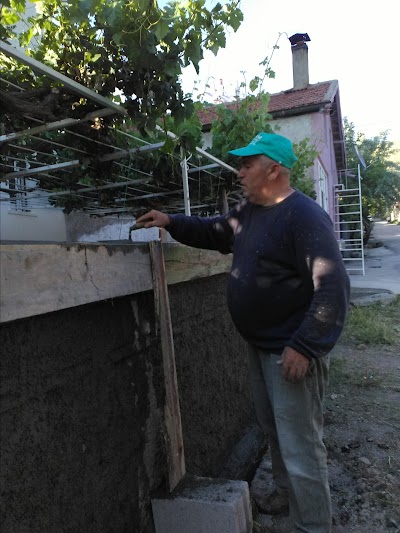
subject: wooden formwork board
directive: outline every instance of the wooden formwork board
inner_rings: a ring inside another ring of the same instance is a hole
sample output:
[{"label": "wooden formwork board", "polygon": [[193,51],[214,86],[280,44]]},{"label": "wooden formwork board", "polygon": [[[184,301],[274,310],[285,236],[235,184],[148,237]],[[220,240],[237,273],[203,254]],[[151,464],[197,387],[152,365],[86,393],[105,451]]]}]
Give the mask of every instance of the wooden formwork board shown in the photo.
[{"label": "wooden formwork board", "polygon": [[[110,245],[102,244],[0,244],[0,322],[6,322],[95,302],[153,290],[153,281],[149,248],[149,243],[139,244]],[[228,272],[231,264],[231,257],[217,252],[196,249],[173,243],[164,243],[163,248],[165,261],[166,279],[168,285]]]}]

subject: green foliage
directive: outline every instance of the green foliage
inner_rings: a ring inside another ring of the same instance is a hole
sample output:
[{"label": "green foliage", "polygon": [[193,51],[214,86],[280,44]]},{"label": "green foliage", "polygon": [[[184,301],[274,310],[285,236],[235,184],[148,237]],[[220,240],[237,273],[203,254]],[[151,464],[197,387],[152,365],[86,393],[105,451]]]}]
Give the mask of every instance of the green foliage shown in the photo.
[{"label": "green foliage", "polygon": [[178,137],[174,144],[176,145],[178,141],[188,152],[194,152],[197,146],[201,147],[203,142],[202,137],[202,127],[197,112],[202,106],[196,103],[193,107],[193,111],[192,115],[182,121],[177,123],[172,117],[168,116],[165,117],[163,123],[163,128],[166,134],[168,132],[172,132]]},{"label": "green foliage", "polygon": [[[113,97],[118,93],[122,94],[130,115],[142,132],[153,130],[158,119],[168,113],[178,122],[191,115],[193,110],[191,100],[183,95],[179,78],[184,67],[192,63],[197,70],[205,48],[215,53],[225,45],[225,31],[229,27],[236,31],[243,19],[238,0],[230,0],[215,5],[211,10],[207,9],[205,0],[172,1],[161,9],[155,0],[69,0],[44,0],[36,3],[37,15],[27,20],[27,29],[18,37],[22,46],[28,47],[34,37],[38,37],[30,53],[34,58],[55,68],[60,72],[107,97]],[[1,14],[1,39],[13,37],[13,26],[23,14],[25,4],[20,0],[11,0],[3,8]],[[88,112],[90,105],[86,100],[72,103],[76,111],[80,106],[82,114]],[[26,74],[24,89],[40,83]],[[6,75],[12,82],[16,72]]]},{"label": "green foliage", "polygon": [[[150,176],[152,183],[167,189],[177,189],[181,183],[181,170],[179,162],[179,152],[181,143],[189,155],[201,144],[201,127],[190,95],[184,95],[181,88],[180,76],[184,67],[192,64],[197,71],[205,49],[215,53],[226,44],[225,33],[229,27],[235,32],[239,27],[243,17],[238,0],[224,0],[209,8],[206,0],[174,0],[160,8],[155,0],[44,0],[35,2],[37,15],[26,19],[26,30],[18,36],[19,42],[31,56],[81,84],[125,106],[130,118],[107,117],[99,120],[94,127],[88,122],[75,126],[73,131],[81,137],[68,137],[68,146],[90,153],[90,161],[68,173],[64,173],[57,181],[41,176],[41,185],[48,189],[65,188],[73,190],[81,185],[96,186],[128,178]],[[80,118],[97,108],[97,104],[66,91],[63,86],[40,75],[34,75],[30,69],[7,57],[1,56],[3,78],[24,89],[24,113],[20,110],[19,93],[7,88],[10,105],[4,104],[0,93],[0,112],[6,133],[24,129],[32,124],[23,117],[25,113],[38,119],[48,121],[59,120],[67,117]],[[119,133],[115,127],[151,143],[165,141],[164,149],[137,158],[132,156],[130,162],[122,168],[110,162],[100,162],[97,156],[114,151],[114,147],[129,149],[132,145],[130,138]],[[24,0],[8,0],[3,2],[0,19],[0,38],[7,40],[15,37],[14,24],[24,17],[25,4]],[[58,198],[54,201],[68,210],[85,207],[83,200],[72,195]],[[110,205],[117,192],[113,189],[98,192],[99,205]],[[52,97],[52,104],[42,108],[36,96],[38,88]],[[54,131],[41,135],[50,141],[64,144],[63,132]],[[203,202],[212,189],[209,185],[201,190],[198,183],[191,186]],[[40,141],[22,139],[20,145],[29,144],[30,149],[44,151]],[[49,156],[42,156],[43,163],[53,163],[52,151],[49,147]],[[57,156],[71,159],[73,152],[69,154],[57,148]],[[173,131],[178,137],[178,141],[166,136],[166,130]],[[14,155],[24,160],[25,155],[22,151]],[[100,141],[96,145],[91,140]]]},{"label": "green foliage", "polygon": [[[233,104],[227,105],[220,105],[216,107],[217,117],[212,126],[212,154],[234,167],[238,164],[238,158],[228,154],[228,151],[248,144],[260,131],[273,133],[270,122],[271,116],[268,112],[269,94],[261,92],[258,96],[251,95]],[[316,198],[314,180],[309,175],[308,170],[313,164],[318,154],[307,138],[294,145],[294,150],[298,160],[291,171],[291,181],[292,185],[314,199]]]},{"label": "green foliage", "polygon": [[345,117],[344,122],[344,128],[348,168],[357,168],[359,161],[353,145],[356,145],[363,156],[367,167],[365,171],[361,166],[363,211],[364,215],[383,216],[395,203],[400,201],[400,165],[394,162],[393,157],[396,152],[393,147],[393,143],[388,140],[388,131],[381,132],[380,135],[372,138],[366,138],[363,133],[356,134],[354,124],[350,122]]},{"label": "green foliage", "polygon": [[317,151],[308,138],[306,138],[298,143],[293,144],[294,151],[298,159],[298,160],[293,166],[291,173],[291,182],[292,186],[298,189],[307,195],[314,199],[316,198],[315,185],[313,178],[308,173],[309,168],[313,166],[315,158],[319,155]]},{"label": "green foliage", "polygon": [[[205,48],[215,53],[225,45],[225,33],[228,27],[237,30],[242,20],[239,0],[220,1],[211,9],[207,9],[205,0],[173,0],[161,9],[155,0],[69,0],[45,0],[36,2],[37,15],[27,19],[26,29],[19,37],[20,44],[25,48],[36,45],[27,51],[34,58],[55,68],[65,75],[105,96],[122,102],[131,118],[117,126],[151,142],[166,141],[163,151],[146,155],[143,159],[132,160],[123,178],[142,174],[151,175],[156,184],[176,188],[176,182],[180,181],[179,147],[177,142],[155,128],[161,124],[163,129],[176,132],[189,156],[201,142],[201,127],[195,112],[197,109],[189,95],[183,95],[180,83],[182,68],[192,63],[197,71]],[[231,160],[227,153],[231,149],[245,144],[260,131],[272,131],[269,121],[268,107],[269,95],[261,91],[264,79],[275,75],[270,66],[272,55],[260,62],[264,73],[250,81],[249,90],[259,95],[248,95],[232,107],[221,106],[216,109],[220,119],[214,123],[212,153],[223,160],[236,164],[238,159]],[[74,129],[78,134],[98,140],[98,154],[113,150],[113,146],[130,149],[129,139],[121,137],[115,129],[116,119],[105,118],[98,121],[94,130],[89,122]],[[93,143],[88,142],[91,158],[90,164],[74,170],[63,185],[72,189],[76,184],[98,185],[118,179],[112,171],[112,163],[100,163],[93,152]],[[69,117],[80,118],[95,108],[95,104],[86,99],[69,94],[60,85],[58,99],[50,109],[55,116],[52,120]],[[316,154],[306,140],[294,146],[299,160],[292,172],[292,183],[310,196],[314,194],[312,180],[307,177],[307,168],[311,165]],[[4,58],[6,68],[2,77],[22,87],[26,94],[39,88],[46,90],[48,81],[8,58]],[[21,0],[9,0],[3,4],[0,22],[0,38],[7,39],[13,38],[13,26],[23,14],[26,4]],[[200,176],[196,184],[190,184],[200,202],[216,192],[212,183],[201,189]],[[23,128],[23,113],[6,113],[5,128],[19,129]],[[110,190],[99,194],[99,205],[111,204],[114,192]],[[70,140],[70,147],[85,148],[82,138]],[[73,197],[63,199],[63,204],[68,210],[73,209]],[[57,142],[58,132],[50,132],[44,136]],[[43,185],[51,189],[55,183],[43,181]]]},{"label": "green foliage", "polygon": [[[245,97],[232,104],[222,104],[216,107],[217,116],[212,125],[212,144],[211,153],[220,159],[225,161],[233,167],[237,166],[237,157],[228,154],[228,151],[247,144],[261,131],[273,133],[273,129],[270,122],[272,117],[268,112],[270,96],[267,92],[263,91],[263,85],[266,78],[275,78],[275,73],[270,66],[275,50],[279,49],[278,42],[283,34],[280,33],[273,48],[271,55],[264,58],[259,64],[263,69],[262,75],[254,77],[247,86],[246,82],[241,83],[241,87],[245,92]],[[314,199],[316,198],[314,179],[309,174],[308,170],[313,164],[318,154],[308,139],[304,139],[293,147],[298,160],[291,171],[291,181],[292,185]],[[247,94],[247,88],[253,94]]]},{"label": "green foliage", "polygon": [[258,96],[250,96],[233,104],[229,105],[221,104],[216,107],[217,117],[213,123],[211,131],[212,135],[212,146],[211,153],[229,164],[233,166],[237,164],[237,157],[228,154],[228,151],[244,145],[248,144],[251,139],[261,131],[272,132],[272,129],[269,123],[271,116],[267,111],[269,99],[269,94],[263,93]]}]

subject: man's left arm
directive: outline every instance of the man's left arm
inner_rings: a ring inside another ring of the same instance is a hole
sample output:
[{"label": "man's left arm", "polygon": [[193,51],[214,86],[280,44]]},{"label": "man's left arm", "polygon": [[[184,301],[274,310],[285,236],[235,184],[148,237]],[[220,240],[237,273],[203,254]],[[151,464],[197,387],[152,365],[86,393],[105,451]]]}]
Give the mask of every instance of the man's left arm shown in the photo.
[{"label": "man's left arm", "polygon": [[295,383],[303,380],[308,370],[310,364],[310,360],[306,357],[292,348],[288,346],[286,346],[282,354],[278,364],[282,365],[283,374],[284,378],[293,383]]},{"label": "man's left arm", "polygon": [[317,213],[318,219],[308,217],[302,225],[296,226],[295,244],[298,267],[305,283],[309,285],[312,294],[310,304],[303,321],[288,343],[287,347],[282,355],[283,367],[291,367],[286,371],[289,378],[297,373],[305,375],[306,370],[306,359],[316,358],[326,355],[333,347],[339,338],[343,328],[347,314],[349,301],[350,285],[349,280],[333,230],[332,224],[328,216],[324,213]]}]

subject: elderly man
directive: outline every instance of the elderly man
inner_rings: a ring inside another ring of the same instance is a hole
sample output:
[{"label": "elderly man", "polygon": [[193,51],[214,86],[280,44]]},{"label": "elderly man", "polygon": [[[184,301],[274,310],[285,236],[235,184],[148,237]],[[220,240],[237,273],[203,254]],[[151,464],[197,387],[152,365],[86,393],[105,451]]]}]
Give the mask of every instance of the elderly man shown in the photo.
[{"label": "elderly man", "polygon": [[218,250],[223,253],[233,253],[232,267],[228,281],[227,295],[230,314],[237,329],[249,345],[249,375],[256,412],[260,425],[269,437],[273,473],[276,489],[265,501],[266,512],[277,513],[288,504],[295,531],[310,533],[329,533],[331,529],[331,505],[325,447],[323,441],[323,399],[328,379],[329,353],[340,336],[348,309],[349,281],[334,234],[330,218],[315,201],[290,186],[290,170],[297,159],[290,141],[280,135],[261,132],[247,146],[229,152],[241,158],[239,176],[245,200],[225,215],[214,218],[190,217],[151,211],[137,220],[146,227],[166,227],[175,239],[190,246]]}]

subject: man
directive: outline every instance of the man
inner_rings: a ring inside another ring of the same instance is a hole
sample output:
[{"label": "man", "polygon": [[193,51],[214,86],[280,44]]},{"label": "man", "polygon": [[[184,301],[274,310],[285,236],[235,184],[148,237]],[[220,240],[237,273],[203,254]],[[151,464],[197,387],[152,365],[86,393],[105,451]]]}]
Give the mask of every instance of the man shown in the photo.
[{"label": "man", "polygon": [[269,437],[273,473],[276,489],[267,503],[271,513],[281,510],[288,498],[291,517],[296,531],[310,533],[329,533],[331,526],[331,507],[325,447],[322,440],[323,422],[323,399],[328,377],[329,353],[340,336],[347,312],[349,293],[349,281],[334,234],[330,218],[315,201],[290,186],[290,170],[297,159],[290,141],[278,134],[259,133],[248,146],[229,152],[242,158],[239,174],[245,200],[226,215],[209,219],[151,211],[137,220],[146,227],[166,227],[175,239],[190,246],[218,250],[223,253],[233,252],[232,266],[228,282],[228,305],[234,324],[249,345],[249,373],[256,413],[261,426]]}]

